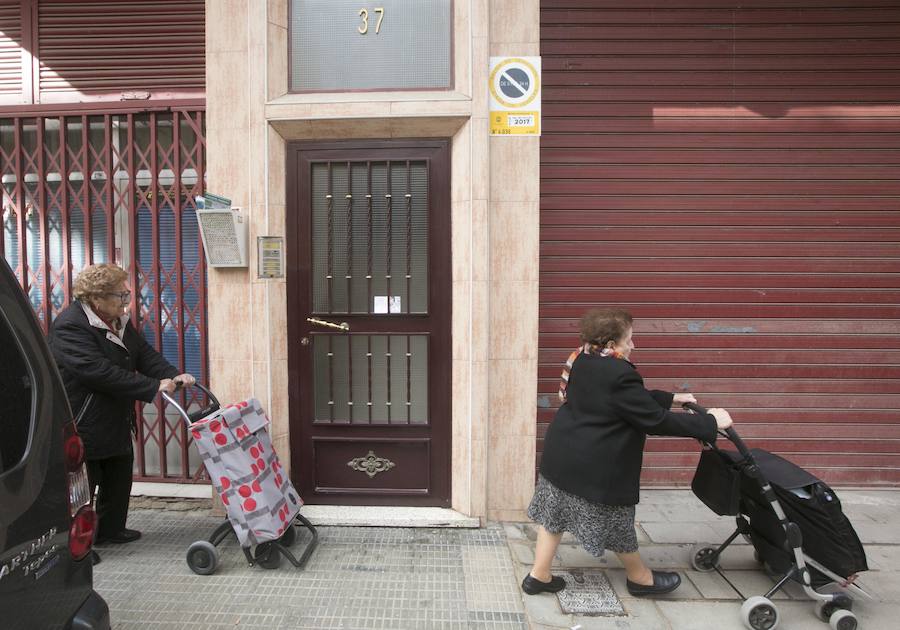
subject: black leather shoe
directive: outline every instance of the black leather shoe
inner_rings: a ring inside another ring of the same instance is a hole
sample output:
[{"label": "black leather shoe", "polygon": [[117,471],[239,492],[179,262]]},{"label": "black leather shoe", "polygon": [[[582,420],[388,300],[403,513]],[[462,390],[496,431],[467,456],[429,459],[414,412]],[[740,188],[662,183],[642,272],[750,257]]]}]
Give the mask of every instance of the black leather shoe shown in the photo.
[{"label": "black leather shoe", "polygon": [[681,579],[678,573],[672,572],[652,571],[653,581],[653,585],[641,585],[626,579],[626,584],[628,592],[633,596],[637,597],[661,595],[669,593],[675,590],[681,583]]},{"label": "black leather shoe", "polygon": [[98,536],[97,540],[97,544],[103,544],[107,543],[118,544],[126,544],[138,540],[142,535],[140,531],[126,528],[110,536]]},{"label": "black leather shoe", "polygon": [[522,589],[526,594],[533,595],[544,592],[555,593],[564,589],[566,585],[565,580],[558,576],[551,576],[550,582],[544,582],[537,579],[528,574],[524,579],[522,583]]},{"label": "black leather shoe", "polygon": [[97,551],[93,550],[91,552],[91,557],[92,565],[96,566],[98,564],[101,562],[101,558]]}]

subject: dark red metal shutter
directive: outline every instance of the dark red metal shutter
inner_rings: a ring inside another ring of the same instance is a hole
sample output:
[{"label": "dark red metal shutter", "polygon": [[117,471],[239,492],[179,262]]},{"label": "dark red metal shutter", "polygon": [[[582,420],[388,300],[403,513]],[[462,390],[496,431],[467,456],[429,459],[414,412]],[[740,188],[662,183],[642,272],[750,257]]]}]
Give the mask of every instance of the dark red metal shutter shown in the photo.
[{"label": "dark red metal shutter", "polygon": [[77,0],[41,1],[38,5],[38,32],[40,67],[39,85],[42,103],[73,101],[73,95],[88,95],[94,100],[105,96],[118,101],[125,92],[127,98],[179,98],[203,93],[205,78],[204,53],[204,0],[166,0],[147,2],[142,0],[85,2]]},{"label": "dark red metal shutter", "polygon": [[20,1],[4,0],[0,4],[0,99],[4,102],[22,102],[22,52],[20,47],[21,35]]},{"label": "dark red metal shutter", "polygon": [[[782,453],[831,483],[892,484],[900,482],[900,76],[900,1],[874,0],[858,8],[842,0],[678,0],[544,0],[541,5],[544,133],[541,143],[541,248],[538,448],[555,411],[560,364],[577,344],[577,317],[592,305],[623,305],[637,316],[635,361],[651,387],[695,392],[702,403],[731,409],[742,434],[756,446]],[[647,443],[645,481],[666,483],[690,479],[698,446],[686,440],[656,438]]]}]

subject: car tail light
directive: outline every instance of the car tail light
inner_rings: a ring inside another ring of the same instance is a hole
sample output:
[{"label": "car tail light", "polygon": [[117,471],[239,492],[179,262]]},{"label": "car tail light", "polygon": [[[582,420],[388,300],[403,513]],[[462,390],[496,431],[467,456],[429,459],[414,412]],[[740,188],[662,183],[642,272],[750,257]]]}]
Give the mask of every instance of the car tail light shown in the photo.
[{"label": "car tail light", "polygon": [[75,560],[80,560],[86,556],[91,551],[96,523],[96,515],[93,509],[90,505],[86,505],[79,510],[73,518],[69,533],[69,549],[72,556]]},{"label": "car tail light", "polygon": [[69,547],[72,557],[77,560],[84,558],[91,550],[97,518],[91,503],[91,491],[84,459],[84,450],[83,443],[76,430],[73,422],[68,422],[64,430],[64,452],[68,481],[70,515],[72,519],[69,535]]}]

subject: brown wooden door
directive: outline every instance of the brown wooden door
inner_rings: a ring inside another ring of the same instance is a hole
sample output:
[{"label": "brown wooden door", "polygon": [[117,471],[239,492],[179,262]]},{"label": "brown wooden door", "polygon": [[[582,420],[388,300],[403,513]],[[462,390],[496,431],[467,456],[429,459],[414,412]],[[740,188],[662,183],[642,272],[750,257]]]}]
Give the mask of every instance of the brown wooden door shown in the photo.
[{"label": "brown wooden door", "polygon": [[446,140],[310,143],[289,144],[287,167],[288,204],[287,223],[289,357],[292,478],[307,503],[450,506],[450,327],[449,154]]}]

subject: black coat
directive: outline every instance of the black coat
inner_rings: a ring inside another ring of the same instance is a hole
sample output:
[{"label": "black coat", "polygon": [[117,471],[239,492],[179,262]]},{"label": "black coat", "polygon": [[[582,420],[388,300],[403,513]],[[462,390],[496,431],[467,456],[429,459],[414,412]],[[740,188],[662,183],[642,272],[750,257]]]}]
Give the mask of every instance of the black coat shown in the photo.
[{"label": "black coat", "polygon": [[546,435],[541,464],[541,474],[556,487],[595,503],[610,505],[634,505],[638,503],[643,450],[647,434],[693,437],[714,443],[717,434],[715,418],[711,414],[701,415],[669,411],[674,395],[664,392],[647,390],[640,375],[631,363],[623,359],[580,353],[571,367],[567,389],[567,402],[560,407]]},{"label": "black coat", "polygon": [[177,376],[180,372],[146,342],[143,337],[130,323],[126,324],[122,340],[125,348],[106,337],[112,332],[91,325],[80,303],[74,302],[56,317],[50,329],[49,343],[63,379],[73,413],[77,414],[90,392],[94,396],[77,428],[83,440],[87,459],[100,459],[127,454],[131,448],[131,433],[136,400],[151,402],[157,394],[160,380]]}]

